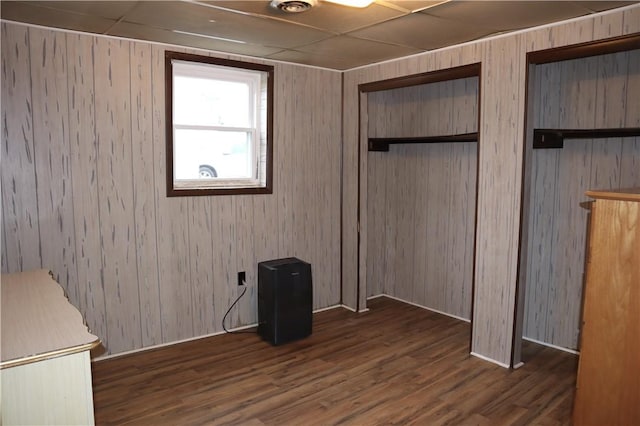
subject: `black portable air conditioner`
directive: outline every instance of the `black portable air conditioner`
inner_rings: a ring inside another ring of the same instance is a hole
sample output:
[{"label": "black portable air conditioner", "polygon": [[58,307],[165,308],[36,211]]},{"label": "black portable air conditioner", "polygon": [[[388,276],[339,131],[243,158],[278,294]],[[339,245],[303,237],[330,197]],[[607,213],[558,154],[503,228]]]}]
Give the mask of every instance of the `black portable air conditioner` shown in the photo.
[{"label": "black portable air conditioner", "polygon": [[282,344],[309,336],[312,331],[312,284],[311,265],[299,259],[293,257],[267,261],[258,263],[258,333],[262,338],[274,345]]}]

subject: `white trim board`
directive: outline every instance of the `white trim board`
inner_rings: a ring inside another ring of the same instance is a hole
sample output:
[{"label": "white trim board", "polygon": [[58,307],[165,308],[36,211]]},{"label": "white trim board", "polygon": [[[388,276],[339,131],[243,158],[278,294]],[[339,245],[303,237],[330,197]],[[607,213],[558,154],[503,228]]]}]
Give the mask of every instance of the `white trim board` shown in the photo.
[{"label": "white trim board", "polygon": [[558,350],[576,355],[580,355],[580,352],[575,350],[555,345],[545,342],[529,338],[523,336],[522,339],[530,342],[551,348]]},{"label": "white trim board", "polygon": [[[166,347],[178,344],[211,337],[227,334],[224,330],[200,336],[193,337],[176,341],[169,342],[132,350],[115,354],[99,356],[91,359],[91,362],[97,362],[118,357],[160,348]],[[355,311],[341,304],[339,304],[313,310],[313,314],[337,308],[344,308],[353,312]],[[259,325],[255,323],[230,329],[229,330],[230,333],[256,327]]]},{"label": "white trim board", "polygon": [[471,322],[471,320],[451,314],[435,309],[431,308],[415,303],[411,302],[386,294],[382,293],[382,294],[371,296],[366,299],[370,300],[381,297],[385,297],[404,303],[424,309],[435,313],[443,315],[462,321],[469,323]]}]

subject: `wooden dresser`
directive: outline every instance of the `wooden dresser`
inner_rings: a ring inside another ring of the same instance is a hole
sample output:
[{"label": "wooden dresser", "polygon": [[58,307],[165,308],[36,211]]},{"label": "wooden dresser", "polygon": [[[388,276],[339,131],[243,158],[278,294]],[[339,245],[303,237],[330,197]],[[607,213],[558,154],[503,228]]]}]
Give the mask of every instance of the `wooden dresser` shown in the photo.
[{"label": "wooden dresser", "polygon": [[0,424],[11,425],[25,424],[34,425],[85,425],[94,423],[93,398],[89,350],[101,343],[96,336],[89,333],[80,313],[66,298],[62,289],[46,270],[33,271],[2,275],[1,288],[1,340],[1,360],[0,367],[2,399]]},{"label": "wooden dresser", "polygon": [[592,203],[583,312],[583,323],[576,395],[573,416],[573,425],[640,425],[640,188],[618,191],[587,191],[587,195],[596,200]]}]

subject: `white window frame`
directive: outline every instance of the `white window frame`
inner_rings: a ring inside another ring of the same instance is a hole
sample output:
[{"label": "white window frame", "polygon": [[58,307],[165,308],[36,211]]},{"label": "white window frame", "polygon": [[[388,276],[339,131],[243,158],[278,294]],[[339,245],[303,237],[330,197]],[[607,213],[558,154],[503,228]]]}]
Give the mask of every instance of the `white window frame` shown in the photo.
[{"label": "white window frame", "polygon": [[[167,139],[167,196],[178,196],[265,193],[272,193],[272,142],[271,131],[273,104],[273,67],[264,65],[183,53],[166,51],[165,59]],[[175,164],[174,153],[175,130],[205,130],[246,132],[250,140],[250,168],[252,176],[245,178],[177,179],[174,175]],[[250,87],[249,127],[240,127],[209,125],[199,125],[174,123],[174,79],[176,75],[245,83]]]}]

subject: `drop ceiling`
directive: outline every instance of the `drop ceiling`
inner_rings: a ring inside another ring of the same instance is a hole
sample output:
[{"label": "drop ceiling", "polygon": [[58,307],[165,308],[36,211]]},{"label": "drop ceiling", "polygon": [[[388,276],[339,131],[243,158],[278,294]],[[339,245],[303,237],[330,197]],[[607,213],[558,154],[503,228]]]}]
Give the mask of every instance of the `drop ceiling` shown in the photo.
[{"label": "drop ceiling", "polygon": [[322,1],[310,10],[300,13],[288,13],[272,8],[267,0],[151,1],[3,1],[0,5],[0,14],[4,20],[206,49],[340,70],[344,70],[419,53],[507,32],[569,19],[629,5],[639,1],[462,1],[378,0],[366,8],[352,8]]}]

